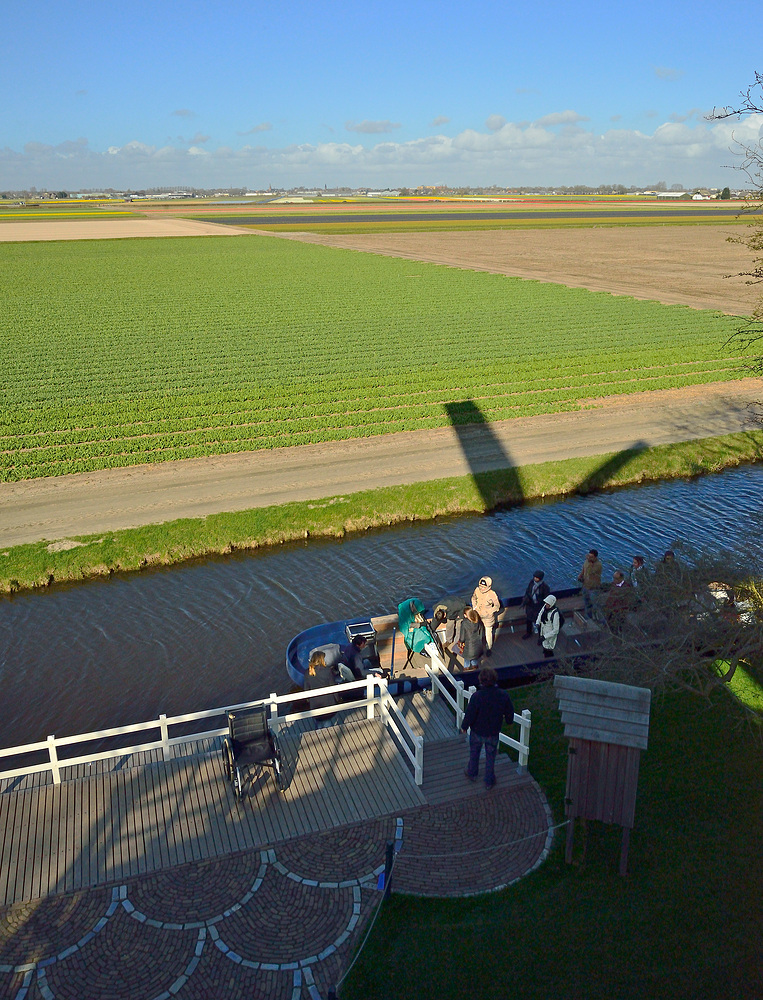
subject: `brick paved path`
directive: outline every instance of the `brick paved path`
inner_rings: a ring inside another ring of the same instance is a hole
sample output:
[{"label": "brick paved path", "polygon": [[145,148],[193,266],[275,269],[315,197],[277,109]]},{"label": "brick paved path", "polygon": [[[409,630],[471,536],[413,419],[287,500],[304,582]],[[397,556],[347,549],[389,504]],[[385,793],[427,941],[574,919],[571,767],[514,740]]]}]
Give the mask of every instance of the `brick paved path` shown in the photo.
[{"label": "brick paved path", "polygon": [[183,865],[162,873],[131,879],[119,885],[52,897],[0,910],[0,996],[20,1000],[227,1000],[293,1000],[325,998],[344,973],[381,896],[378,886],[388,840],[395,843],[394,891],[435,896],[456,896],[501,889],[543,862],[552,841],[550,812],[540,788],[533,782],[517,790],[498,789],[457,802],[412,810],[401,817],[381,819],[224,858]]}]

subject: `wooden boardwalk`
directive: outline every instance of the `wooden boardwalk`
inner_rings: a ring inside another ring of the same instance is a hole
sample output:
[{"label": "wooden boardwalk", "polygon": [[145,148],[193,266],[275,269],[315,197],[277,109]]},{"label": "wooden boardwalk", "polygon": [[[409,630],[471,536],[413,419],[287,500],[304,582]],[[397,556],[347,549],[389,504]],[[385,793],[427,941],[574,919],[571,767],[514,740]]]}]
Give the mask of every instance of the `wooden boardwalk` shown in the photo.
[{"label": "wooden boardwalk", "polygon": [[[454,731],[453,716],[439,699],[431,702],[418,696],[404,706],[411,727],[426,738],[424,786],[416,787],[409,764],[380,720],[355,719],[314,732],[299,724],[283,729],[280,738],[287,788],[279,794],[269,771],[254,772],[241,804],[236,802],[231,786],[223,779],[218,751],[208,749],[168,761],[147,761],[143,755],[106,762],[112,769],[62,780],[61,784],[9,781],[0,794],[0,906],[111,882],[183,864],[268,845],[482,792],[481,787],[462,778],[467,748]],[[503,755],[499,758],[498,781],[521,784],[532,779],[516,775],[516,766]]]}]

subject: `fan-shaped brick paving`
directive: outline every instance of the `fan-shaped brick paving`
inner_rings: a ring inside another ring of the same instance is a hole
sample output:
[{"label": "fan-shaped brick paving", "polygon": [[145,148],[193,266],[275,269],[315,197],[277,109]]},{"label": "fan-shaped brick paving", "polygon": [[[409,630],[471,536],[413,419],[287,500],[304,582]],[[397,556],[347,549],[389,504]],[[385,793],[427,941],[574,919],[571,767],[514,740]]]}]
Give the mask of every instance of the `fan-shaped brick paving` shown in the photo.
[{"label": "fan-shaped brick paving", "polygon": [[293,840],[268,848],[179,866],[169,871],[136,877],[110,888],[101,887],[12,906],[0,911],[0,995],[19,1000],[204,1000],[214,997],[274,1000],[325,997],[344,973],[381,898],[379,883],[388,842],[395,844],[394,891],[434,896],[460,896],[503,888],[541,863],[551,846],[550,815],[543,794],[533,781],[477,793],[464,778],[465,797],[443,804],[414,808],[397,817],[389,817]]}]

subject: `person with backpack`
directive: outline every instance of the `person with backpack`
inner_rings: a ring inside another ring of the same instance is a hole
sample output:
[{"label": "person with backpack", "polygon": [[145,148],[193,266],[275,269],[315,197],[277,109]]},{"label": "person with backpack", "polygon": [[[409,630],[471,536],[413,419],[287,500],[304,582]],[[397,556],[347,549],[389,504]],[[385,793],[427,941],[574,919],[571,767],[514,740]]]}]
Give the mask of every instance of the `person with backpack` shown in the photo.
[{"label": "person with backpack", "polygon": [[550,594],[550,588],[544,580],[544,572],[538,569],[534,573],[522,599],[522,606],[525,610],[526,620],[526,628],[522,639],[531,639],[533,632],[533,627],[542,608],[544,599]]},{"label": "person with backpack", "polygon": [[549,594],[544,601],[535,623],[539,633],[539,645],[542,645],[544,657],[548,658],[552,657],[563,622],[563,618],[560,610],[557,605],[557,599],[553,594]]}]

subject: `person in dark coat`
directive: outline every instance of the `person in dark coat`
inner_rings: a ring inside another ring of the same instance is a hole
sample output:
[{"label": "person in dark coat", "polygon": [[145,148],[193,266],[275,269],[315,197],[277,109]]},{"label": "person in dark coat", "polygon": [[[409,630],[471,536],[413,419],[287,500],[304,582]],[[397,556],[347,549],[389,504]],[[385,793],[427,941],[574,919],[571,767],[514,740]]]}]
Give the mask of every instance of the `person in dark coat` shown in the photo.
[{"label": "person in dark coat", "polygon": [[464,610],[464,616],[460,623],[457,649],[463,657],[465,670],[476,668],[479,664],[481,658],[486,651],[486,641],[484,625],[476,610],[470,607]]},{"label": "person in dark coat", "polygon": [[484,667],[480,670],[479,679],[480,687],[472,696],[467,706],[461,728],[463,732],[469,731],[470,756],[465,775],[470,781],[476,781],[479,773],[479,761],[483,745],[485,749],[485,786],[489,791],[495,784],[495,760],[503,721],[511,725],[514,720],[514,708],[508,693],[498,687],[496,671],[491,667]]},{"label": "person in dark coat", "polygon": [[[311,654],[307,671],[304,676],[304,691],[314,691],[335,686],[336,678],[332,668],[326,665],[325,651],[315,649]],[[310,710],[329,707],[338,703],[336,692],[328,691],[309,698]],[[315,730],[330,725],[334,717],[334,713],[314,717]]]},{"label": "person in dark coat", "polygon": [[341,648],[341,662],[349,668],[357,681],[365,678],[371,668],[369,657],[369,652],[366,648],[368,644],[366,637],[362,635],[355,635],[350,643]]},{"label": "person in dark coat", "polygon": [[522,639],[530,639],[533,634],[534,625],[545,599],[550,593],[550,588],[544,579],[544,572],[536,569],[522,599],[522,606],[525,610],[526,620],[526,629]]}]

